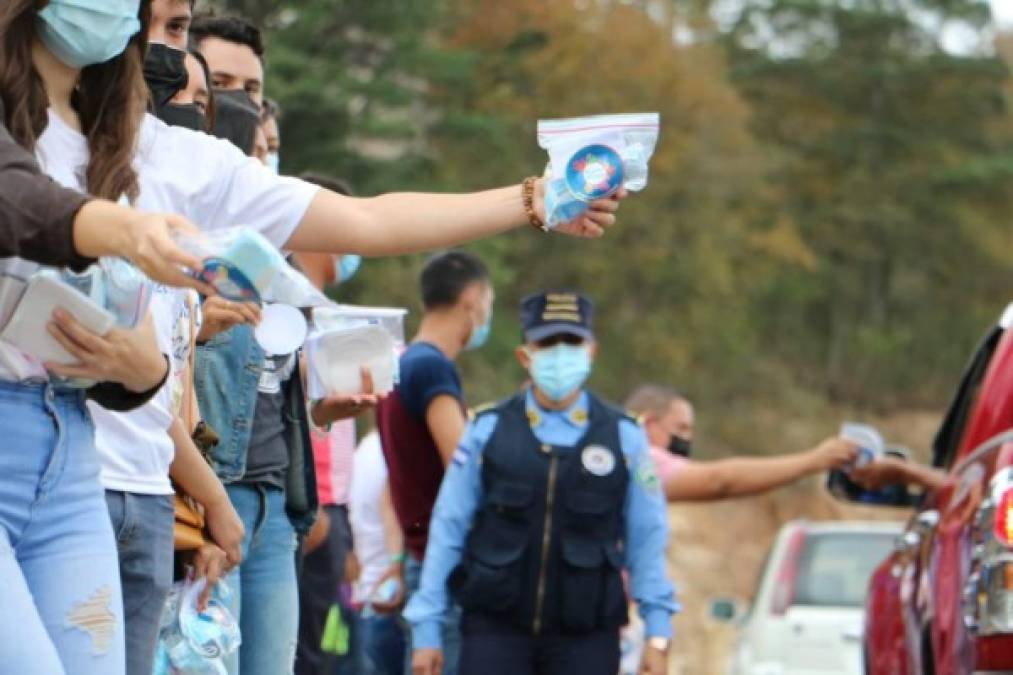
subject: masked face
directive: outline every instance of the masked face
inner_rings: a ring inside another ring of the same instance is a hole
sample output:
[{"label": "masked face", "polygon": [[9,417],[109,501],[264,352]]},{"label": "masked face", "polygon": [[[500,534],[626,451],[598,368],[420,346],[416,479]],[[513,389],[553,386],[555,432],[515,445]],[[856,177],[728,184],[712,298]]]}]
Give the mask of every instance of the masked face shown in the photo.
[{"label": "masked face", "polygon": [[140,0],[49,0],[48,5],[37,13],[37,30],[40,38],[47,48],[62,62],[74,68],[82,68],[111,60],[122,53],[131,39],[142,28],[138,16]]},{"label": "masked face", "polygon": [[230,141],[247,155],[253,154],[256,133],[260,125],[260,115],[258,107],[247,93],[242,90],[232,90],[214,89],[216,111],[215,116],[215,122],[212,132],[215,136]]},{"label": "masked face", "polygon": [[[275,175],[280,175],[280,153],[268,151],[266,158],[266,163]],[[345,257],[354,257],[352,256],[342,256]],[[354,274],[353,270],[352,274]]]},{"label": "masked face", "polygon": [[672,454],[688,458],[690,457],[692,449],[692,441],[677,435],[673,434],[667,446],[667,450]]},{"label": "masked face", "polygon": [[685,457],[689,457],[691,453],[695,422],[695,412],[690,402],[684,399],[675,399],[669,406],[667,411],[662,415],[648,421],[649,434],[654,444],[665,448],[673,454]]},{"label": "masked face", "polygon": [[187,87],[189,81],[189,77],[185,62],[186,58],[185,52],[160,43],[152,43],[145,58],[144,67],[144,77],[152,96],[152,101],[156,111],[163,106],[169,103],[179,92]]},{"label": "masked face", "polygon": [[[358,255],[352,254],[342,254],[335,262],[335,279],[336,283],[344,283],[353,278],[361,265],[362,258]],[[270,164],[270,153],[269,155],[269,166]]]},{"label": "masked face", "polygon": [[530,359],[529,373],[536,387],[552,401],[561,402],[583,386],[590,374],[592,366],[591,347],[586,344],[574,345],[561,343],[553,346],[528,351]]},{"label": "masked face", "polygon": [[200,106],[195,104],[168,104],[155,112],[156,116],[170,126],[176,126],[196,131],[207,131],[207,118]]},{"label": "masked face", "polygon": [[487,315],[486,319],[475,325],[465,349],[471,351],[479,349],[484,346],[487,342],[491,332],[492,318],[492,311],[490,310]]}]

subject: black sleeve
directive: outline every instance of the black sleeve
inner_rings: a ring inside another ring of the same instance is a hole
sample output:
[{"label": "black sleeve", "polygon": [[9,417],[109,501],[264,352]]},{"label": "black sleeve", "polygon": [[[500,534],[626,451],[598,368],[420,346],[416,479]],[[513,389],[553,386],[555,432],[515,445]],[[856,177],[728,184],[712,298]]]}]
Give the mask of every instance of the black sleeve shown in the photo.
[{"label": "black sleeve", "polygon": [[109,382],[100,383],[87,390],[88,398],[104,408],[116,412],[128,412],[144,405],[160,390],[168,378],[170,372],[169,357],[163,355],[166,361],[166,371],[160,382],[146,392],[136,393],[125,388],[122,384]]},{"label": "black sleeve", "polygon": [[66,266],[76,270],[82,270],[95,261],[78,255],[73,244],[73,222],[79,210],[89,199],[84,195],[61,187],[42,172],[31,155],[14,141],[3,124],[4,113],[0,102],[0,257],[17,256],[39,263],[56,266]]}]

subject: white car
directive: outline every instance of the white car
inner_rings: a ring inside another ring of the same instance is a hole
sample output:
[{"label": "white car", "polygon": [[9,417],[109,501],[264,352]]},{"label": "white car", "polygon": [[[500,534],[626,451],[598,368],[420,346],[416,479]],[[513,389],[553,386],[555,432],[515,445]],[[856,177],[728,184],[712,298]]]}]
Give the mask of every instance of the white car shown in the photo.
[{"label": "white car", "polygon": [[[861,675],[863,671],[861,648],[862,642],[863,607],[870,576],[876,566],[887,556],[902,530],[900,523],[836,522],[818,523],[795,521],[784,526],[771,548],[752,605],[739,621],[738,640],[729,665],[729,675]],[[712,605],[712,612],[717,619],[735,620],[734,602],[718,600]]]}]

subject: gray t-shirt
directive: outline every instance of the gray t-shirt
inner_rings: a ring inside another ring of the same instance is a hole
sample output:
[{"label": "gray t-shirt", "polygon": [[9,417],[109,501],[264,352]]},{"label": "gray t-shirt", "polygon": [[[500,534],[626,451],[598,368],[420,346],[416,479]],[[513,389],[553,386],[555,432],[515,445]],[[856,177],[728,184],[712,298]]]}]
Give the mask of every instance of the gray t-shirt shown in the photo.
[{"label": "gray t-shirt", "polygon": [[289,463],[289,453],[285,442],[283,414],[284,402],[283,385],[291,377],[298,374],[295,367],[297,360],[295,354],[280,356],[270,356],[265,359],[264,369],[260,380],[246,463],[246,471],[240,482],[248,484],[261,484],[284,489],[286,473]]}]

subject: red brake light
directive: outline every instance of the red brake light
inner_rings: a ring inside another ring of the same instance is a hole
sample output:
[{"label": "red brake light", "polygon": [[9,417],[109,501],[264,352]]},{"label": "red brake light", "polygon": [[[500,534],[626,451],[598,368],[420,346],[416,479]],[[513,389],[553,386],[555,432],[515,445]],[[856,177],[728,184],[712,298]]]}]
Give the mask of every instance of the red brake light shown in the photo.
[{"label": "red brake light", "polygon": [[771,614],[775,616],[783,616],[794,602],[800,563],[805,544],[806,536],[805,530],[800,527],[791,534],[787,547],[785,556],[778,571],[772,597]]},{"label": "red brake light", "polygon": [[994,520],[994,533],[997,540],[1005,546],[1009,547],[1013,546],[1013,486],[1010,486],[1003,492],[998,501],[996,508]]}]

